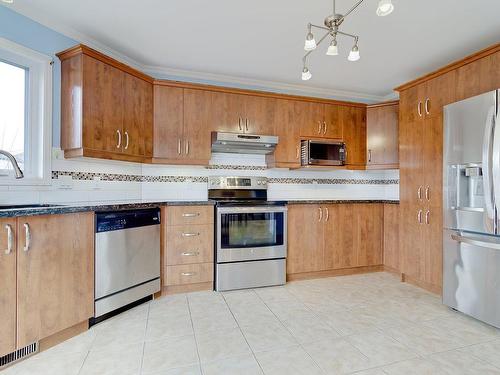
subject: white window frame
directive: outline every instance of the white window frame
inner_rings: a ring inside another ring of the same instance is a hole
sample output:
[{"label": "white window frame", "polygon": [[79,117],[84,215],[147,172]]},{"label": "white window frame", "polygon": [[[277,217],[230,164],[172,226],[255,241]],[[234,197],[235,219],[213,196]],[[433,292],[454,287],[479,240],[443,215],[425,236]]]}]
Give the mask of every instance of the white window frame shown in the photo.
[{"label": "white window frame", "polygon": [[28,172],[23,179],[14,179],[12,170],[5,176],[6,170],[0,170],[0,185],[49,185],[51,181],[52,114],[52,57],[43,54],[8,40],[0,37],[0,60],[28,69],[26,118],[27,128],[25,134],[25,167]]}]

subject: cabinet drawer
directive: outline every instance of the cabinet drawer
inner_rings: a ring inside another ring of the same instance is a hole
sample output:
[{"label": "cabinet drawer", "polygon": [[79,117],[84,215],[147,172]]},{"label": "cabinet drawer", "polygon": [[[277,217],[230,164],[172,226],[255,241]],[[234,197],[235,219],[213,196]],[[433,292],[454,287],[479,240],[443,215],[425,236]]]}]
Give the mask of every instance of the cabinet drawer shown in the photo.
[{"label": "cabinet drawer", "polygon": [[213,214],[213,206],[206,205],[208,206],[173,206],[167,207],[167,226],[175,225],[198,224],[206,224],[213,223],[214,219]]},{"label": "cabinet drawer", "polygon": [[184,265],[166,266],[166,286],[181,285],[209,282],[213,281],[213,263],[203,263],[199,264],[192,264]]},{"label": "cabinet drawer", "polygon": [[172,265],[212,262],[214,250],[213,245],[214,237],[213,224],[206,224],[204,225],[192,225],[168,226],[166,232],[166,265]]}]

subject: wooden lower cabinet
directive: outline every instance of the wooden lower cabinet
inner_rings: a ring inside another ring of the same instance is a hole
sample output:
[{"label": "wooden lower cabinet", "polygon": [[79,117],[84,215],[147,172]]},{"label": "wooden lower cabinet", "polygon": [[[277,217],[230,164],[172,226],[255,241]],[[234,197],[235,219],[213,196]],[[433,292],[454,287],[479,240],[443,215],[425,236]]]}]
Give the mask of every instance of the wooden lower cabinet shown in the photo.
[{"label": "wooden lower cabinet", "polygon": [[384,214],[383,212],[384,222],[383,257],[383,263],[390,271],[401,272],[401,260],[399,242],[399,215],[400,205],[387,203],[388,204],[384,204]]},{"label": "wooden lower cabinet", "polygon": [[16,219],[0,219],[0,357],[12,352],[16,349],[16,258],[17,254],[16,239]]},{"label": "wooden lower cabinet", "polygon": [[377,204],[355,203],[351,204],[305,204],[289,205],[288,218],[288,243],[287,274],[333,270],[366,266],[382,265],[383,259],[382,247],[383,243],[383,204]]},{"label": "wooden lower cabinet", "polygon": [[[82,322],[93,316],[94,308],[94,213],[78,213],[76,214],[24,217],[18,219],[17,231],[18,235],[17,294],[17,347],[20,348]],[[32,239],[27,240],[26,232],[28,227]]]}]

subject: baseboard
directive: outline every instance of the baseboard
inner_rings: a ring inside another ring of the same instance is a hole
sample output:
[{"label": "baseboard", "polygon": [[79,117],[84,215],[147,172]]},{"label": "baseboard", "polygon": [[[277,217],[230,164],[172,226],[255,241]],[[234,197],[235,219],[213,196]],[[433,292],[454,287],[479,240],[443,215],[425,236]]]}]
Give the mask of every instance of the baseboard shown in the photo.
[{"label": "baseboard", "polygon": [[391,273],[401,278],[401,281],[403,281],[403,276],[402,272],[398,269],[385,265],[384,266],[384,271],[390,273]]},{"label": "baseboard", "polygon": [[336,276],[342,276],[358,274],[384,271],[384,265],[377,265],[375,266],[366,266],[342,269],[328,270],[310,272],[291,274],[287,274],[287,281],[307,280],[309,279],[322,278]]},{"label": "baseboard", "polygon": [[88,320],[86,320],[73,326],[56,333],[43,339],[39,340],[39,352],[44,351],[60,343],[65,341],[86,331],[89,329],[89,324]]},{"label": "baseboard", "polygon": [[403,273],[402,276],[402,281],[413,285],[419,287],[432,293],[441,296],[442,294],[442,287],[431,284],[411,277]]},{"label": "baseboard", "polygon": [[177,285],[165,287],[163,287],[162,292],[162,296],[181,293],[185,293],[199,291],[209,290],[213,290],[213,282],[205,282],[201,283],[192,284],[184,285]]}]

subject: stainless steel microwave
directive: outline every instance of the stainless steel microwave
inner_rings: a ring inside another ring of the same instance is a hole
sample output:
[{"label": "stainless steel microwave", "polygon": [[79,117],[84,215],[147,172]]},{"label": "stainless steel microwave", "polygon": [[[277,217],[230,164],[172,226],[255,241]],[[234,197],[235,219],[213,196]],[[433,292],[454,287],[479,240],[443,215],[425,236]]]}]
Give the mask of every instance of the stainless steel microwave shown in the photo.
[{"label": "stainless steel microwave", "polygon": [[303,140],[301,143],[301,166],[341,166],[345,164],[346,156],[346,150],[345,143],[340,141],[310,140]]}]

